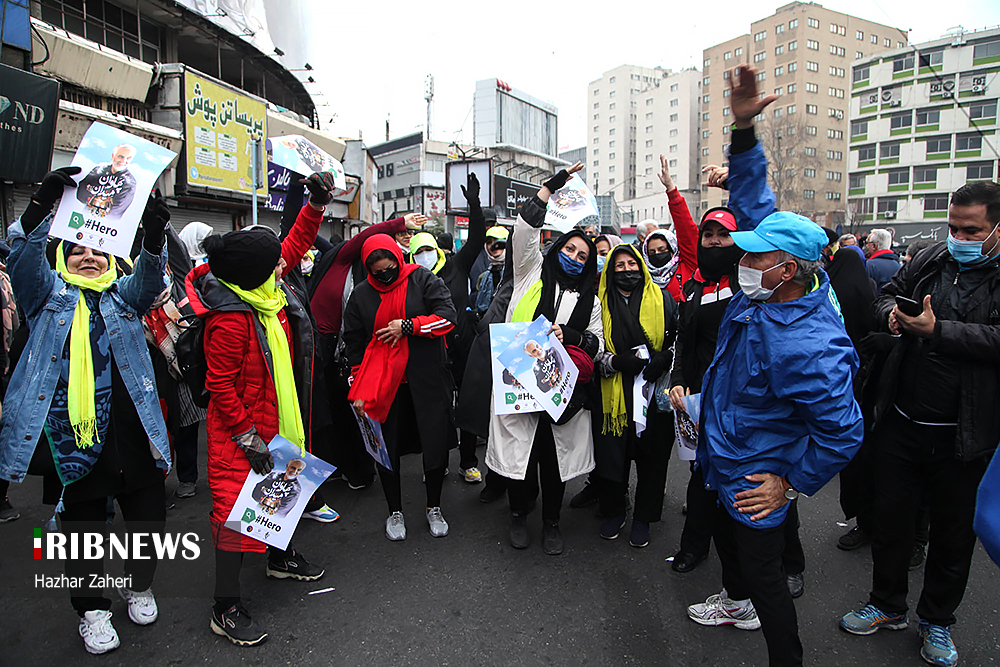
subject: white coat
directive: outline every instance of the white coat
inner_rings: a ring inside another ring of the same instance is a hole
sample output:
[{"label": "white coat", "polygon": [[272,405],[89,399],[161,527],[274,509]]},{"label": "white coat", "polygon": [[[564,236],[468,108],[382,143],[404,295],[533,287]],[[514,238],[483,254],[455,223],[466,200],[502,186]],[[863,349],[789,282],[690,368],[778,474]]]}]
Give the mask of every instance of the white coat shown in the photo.
[{"label": "white coat", "polygon": [[[540,413],[508,415],[496,415],[491,402],[489,443],[485,462],[491,470],[511,479],[524,480]],[[555,443],[561,479],[565,482],[594,469],[593,442],[590,410],[582,409],[565,424],[551,426]],[[534,284],[541,278],[543,258],[540,250],[540,231],[528,224],[518,215],[510,248],[513,253],[514,286],[505,321],[510,323],[516,306]],[[557,287],[556,300],[559,305],[555,320],[557,324],[568,321],[579,299],[579,293]],[[596,336],[602,351],[604,342],[600,301],[595,298],[587,331]]]}]

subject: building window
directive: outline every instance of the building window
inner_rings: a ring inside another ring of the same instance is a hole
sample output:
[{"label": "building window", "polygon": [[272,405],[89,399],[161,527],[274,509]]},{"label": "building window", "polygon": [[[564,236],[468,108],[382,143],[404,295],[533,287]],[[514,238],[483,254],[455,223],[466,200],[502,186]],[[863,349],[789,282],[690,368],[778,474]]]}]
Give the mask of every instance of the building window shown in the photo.
[{"label": "building window", "polygon": [[855,55],[855,59],[862,59],[864,56],[863,52],[860,51],[856,51]]},{"label": "building window", "polygon": [[819,42],[816,40],[807,40],[807,48],[813,50],[818,50],[819,48]]},{"label": "building window", "polygon": [[878,44],[878,39],[876,35],[872,34],[870,37],[870,42],[873,44]]},{"label": "building window", "polygon": [[912,70],[914,67],[914,56],[912,52],[893,58],[893,73]]},{"label": "building window", "polygon": [[898,158],[900,154],[900,143],[884,143],[880,145],[880,159],[893,158]]},{"label": "building window", "polygon": [[788,64],[788,71],[789,73],[797,71],[798,63],[799,62],[792,62]]},{"label": "building window", "polygon": [[897,210],[897,198],[879,198],[878,201],[877,210],[880,215],[887,213],[895,214]]},{"label": "building window", "polygon": [[[703,103],[709,103],[710,99],[710,95],[707,94],[703,96]],[[673,103],[672,106],[674,106]]]},{"label": "building window", "polygon": [[592,165],[594,167],[598,167],[599,165],[599,161],[597,160],[593,160]]},{"label": "building window", "polygon": [[833,87],[829,87],[828,92],[829,96],[834,97],[842,100],[845,96],[845,90]]},{"label": "building window", "polygon": [[995,118],[997,114],[997,103],[996,99],[991,101],[979,102],[972,103],[969,108],[969,115],[972,120],[978,120],[982,119]]},{"label": "building window", "polygon": [[931,139],[926,142],[926,154],[941,153],[950,153],[951,147],[951,137],[942,137]]},{"label": "building window", "polygon": [[884,44],[885,48],[891,48],[891,43],[892,45],[891,39],[887,37],[888,38],[884,38]]},{"label": "building window", "polygon": [[838,181],[838,182],[842,180],[842,172],[826,171],[826,179],[829,180]]},{"label": "building window", "polygon": [[[599,138],[595,137],[593,143],[596,144],[594,145],[599,144]],[[595,133],[597,130],[597,128],[595,128]]]},{"label": "building window", "polygon": [[764,52],[760,52],[755,54],[753,58],[753,62],[757,63],[763,61],[766,57],[766,53]]},{"label": "building window", "polygon": [[678,136],[678,130],[676,128],[669,130],[669,135],[670,137],[674,137]]},{"label": "building window", "polygon": [[753,39],[755,42],[762,41],[766,38],[766,29],[765,31],[761,31],[756,33],[753,35]]},{"label": "building window", "polygon": [[783,66],[775,67],[774,74],[776,77],[781,76],[784,74],[784,70]]},{"label": "building window", "polygon": [[827,200],[840,201],[841,199],[841,192],[825,192],[825,196]]},{"label": "building window", "polygon": [[783,110],[779,107],[780,108],[775,108],[773,114],[775,118],[780,118],[783,114]]},{"label": "building window", "polygon": [[859,199],[853,200],[854,208],[856,213],[864,215],[871,215],[874,210],[874,198],[865,198],[863,199]]},{"label": "building window", "polygon": [[734,57],[738,57],[742,55],[743,51],[742,47],[737,47],[734,51]]},{"label": "building window", "polygon": [[[671,99],[669,105],[671,107],[677,107],[679,103],[678,99]],[[708,97],[707,95],[706,98]]]},{"label": "building window", "polygon": [[678,119],[678,114],[674,113],[675,114],[670,114],[669,118],[670,122],[676,122]]},{"label": "building window", "polygon": [[817,155],[817,151],[815,147],[811,147],[807,146],[804,150],[804,154],[807,156],[814,157]]},{"label": "building window", "polygon": [[614,166],[616,165],[610,165],[608,171],[612,173],[615,172],[616,167]]},{"label": "building window", "polygon": [[973,180],[992,179],[993,175],[993,162],[982,162],[980,163],[974,163],[966,165],[966,180]]},{"label": "building window", "polygon": [[820,26],[820,23],[818,19],[812,18],[807,18],[807,21],[808,27],[813,28],[817,28],[817,30]]},{"label": "building window", "polygon": [[728,60],[731,58],[732,54],[730,51],[726,51],[724,54],[724,60]]},{"label": "building window", "polygon": [[616,143],[616,141],[614,140],[610,140],[608,143],[608,147],[610,148],[614,148]]},{"label": "building window", "polygon": [[814,199],[816,194],[815,190],[811,189],[807,189],[803,190],[803,197],[806,199]]},{"label": "building window", "polygon": [[818,93],[818,85],[814,83],[807,82],[805,85],[806,92],[811,93]]},{"label": "building window", "polygon": [[981,150],[982,146],[982,137],[978,135],[958,135],[956,138],[956,151],[966,151]]},{"label": "building window", "polygon": [[949,195],[928,195],[923,198],[924,206],[924,211],[947,211],[949,208]]},{"label": "building window", "polygon": [[594,96],[599,96],[599,89],[594,89]]},{"label": "building window", "polygon": [[863,120],[857,121],[851,121],[851,136],[853,137],[867,134],[868,128],[868,122]]},{"label": "building window", "polygon": [[703,138],[706,139],[710,137],[710,130],[703,130],[702,135]]},{"label": "building window", "polygon": [[876,149],[875,145],[861,146],[858,151],[858,158],[859,162],[867,161],[871,160],[875,160],[876,156]]},{"label": "building window", "polygon": [[913,183],[936,183],[937,177],[937,166],[919,166],[914,167],[913,176]]},{"label": "building window", "polygon": [[711,120],[710,119],[710,112],[704,112],[702,116],[702,120],[705,121]]},{"label": "building window", "polygon": [[710,84],[710,78],[711,77],[707,76],[703,78],[703,85],[705,86],[709,86]]},{"label": "building window", "polygon": [[608,159],[613,159],[616,157],[616,153],[614,152],[610,152],[608,156],[610,158]]},{"label": "building window", "polygon": [[856,33],[856,39],[859,40],[863,41],[864,39],[864,32],[860,30],[859,29]]},{"label": "building window", "polygon": [[816,170],[813,168],[805,168],[803,171],[805,177],[812,178],[816,176]]},{"label": "building window", "polygon": [[703,156],[707,156],[710,155],[710,149],[706,147],[702,149],[702,154]]},{"label": "building window", "polygon": [[902,169],[892,170],[888,172],[888,186],[908,184],[909,182],[909,169]]},{"label": "building window", "polygon": [[935,51],[919,53],[919,63],[920,67],[928,67],[943,64],[943,50],[937,50]]},{"label": "building window", "polygon": [[615,185],[616,181],[616,179],[612,177],[613,178],[609,178],[609,186],[611,186]]},{"label": "building window", "polygon": [[940,110],[936,109],[929,109],[925,110],[916,110],[916,126],[938,124],[940,121]]},{"label": "building window", "polygon": [[907,111],[897,114],[893,114],[890,118],[890,129],[899,129],[912,126],[912,112]]},{"label": "building window", "polygon": [[849,174],[849,188],[852,189],[864,188],[865,186],[866,174]]},{"label": "building window", "polygon": [[678,160],[676,159],[670,159],[668,165],[669,167],[673,168],[677,166]]},{"label": "building window", "polygon": [[828,160],[842,161],[843,157],[843,151],[828,150],[826,156]]},{"label": "building window", "polygon": [[645,147],[649,148],[653,146],[653,140],[650,139],[645,141]]},{"label": "building window", "polygon": [[678,145],[674,144],[670,145],[668,151],[671,153],[676,153],[678,149]]},{"label": "building window", "polygon": [[817,114],[817,106],[815,105],[807,104],[806,107],[806,113],[814,115]]},{"label": "building window", "polygon": [[785,27],[783,23],[775,26],[775,34],[780,34],[784,32],[785,28]]},{"label": "building window", "polygon": [[817,128],[814,126],[806,126],[805,130],[807,135],[812,136],[816,136],[817,134]]},{"label": "building window", "polygon": [[46,0],[41,6],[41,16],[46,22],[119,52],[151,64],[165,59],[161,57],[163,33],[161,26],[145,18],[139,18],[135,12],[104,0]]},{"label": "building window", "polygon": [[609,115],[609,122],[614,122],[616,121],[616,117],[615,115],[611,115],[610,117]]},{"label": "building window", "polygon": [[793,83],[792,83],[787,86],[787,90],[788,94],[792,94],[796,92],[797,90],[797,84]]},{"label": "building window", "polygon": [[614,135],[615,133],[615,128],[610,128],[609,131],[608,135]]},{"label": "building window", "polygon": [[974,46],[973,57],[974,59],[1000,57],[1000,39],[995,39],[990,41],[977,44]]},{"label": "building window", "polygon": [[609,102],[609,110],[613,110],[616,108],[616,104],[615,102],[611,102],[610,104]]},{"label": "building window", "polygon": [[830,45],[829,50],[831,55],[840,56],[845,56],[846,52],[844,48],[833,45]]},{"label": "building window", "polygon": [[813,72],[818,72],[819,68],[818,63],[810,61],[807,61],[807,70]]},{"label": "building window", "polygon": [[778,45],[775,49],[775,55],[779,55],[783,54],[784,50],[784,45]]},{"label": "building window", "polygon": [[616,83],[616,78],[617,77],[613,76],[609,78],[609,84],[613,84]]},{"label": "building window", "polygon": [[830,66],[829,71],[830,76],[842,77],[840,78],[845,77],[846,73],[845,69],[833,66]]},{"label": "building window", "polygon": [[797,106],[795,105],[790,105],[786,107],[786,113],[789,115],[795,114],[797,111]]},{"label": "building window", "polygon": [[730,114],[730,110],[728,106],[723,108],[723,115],[724,117],[728,117]]},{"label": "building window", "polygon": [[870,77],[870,64],[853,67],[852,76],[852,82],[857,83],[863,81],[867,81]]},{"label": "building window", "polygon": [[797,46],[798,46],[797,40],[794,40],[788,43],[788,50],[791,51],[797,50]]},{"label": "building window", "polygon": [[670,92],[677,92],[678,90],[678,85],[676,82],[669,87]]},{"label": "building window", "polygon": [[762,81],[766,79],[766,72],[763,71],[758,73],[755,77],[756,81]]},{"label": "building window", "polygon": [[792,30],[798,27],[798,19],[791,19],[788,24],[789,30]]},{"label": "building window", "polygon": [[843,130],[828,129],[828,133],[827,134],[828,138],[838,140],[843,140]]}]

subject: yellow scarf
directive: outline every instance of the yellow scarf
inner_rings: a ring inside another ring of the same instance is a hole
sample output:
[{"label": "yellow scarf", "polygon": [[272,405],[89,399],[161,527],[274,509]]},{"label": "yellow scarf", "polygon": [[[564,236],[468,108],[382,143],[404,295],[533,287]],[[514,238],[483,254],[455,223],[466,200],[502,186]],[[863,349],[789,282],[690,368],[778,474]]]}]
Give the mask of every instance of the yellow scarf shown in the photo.
[{"label": "yellow scarf", "polygon": [[220,279],[221,283],[230,289],[243,301],[254,308],[265,329],[267,342],[271,353],[275,386],[278,406],[279,434],[300,447],[301,452],[305,453],[305,434],[296,387],[288,339],[279,321],[278,314],[288,303],[283,291],[277,287],[272,274],[263,285],[251,290],[246,290]]},{"label": "yellow scarf", "polygon": [[[67,392],[69,416],[78,448],[87,448],[93,445],[97,436],[97,426],[95,400],[96,390],[90,335],[90,312],[82,292],[78,296],[70,331],[69,362],[69,372]],[[95,280],[67,271],[62,242],[56,248],[56,268],[65,282],[79,288],[100,292],[107,290],[116,280],[116,265],[114,256],[108,255],[109,268]]]},{"label": "yellow scarf", "polygon": [[[650,353],[661,351],[665,336],[665,323],[662,291],[652,280],[647,267],[641,258],[637,258],[644,277],[639,316],[640,326],[654,348]],[[601,389],[604,418],[602,433],[606,434],[609,430],[615,435],[621,435],[629,422],[621,373],[615,373],[611,378],[601,378]],[[601,273],[598,291],[598,297],[600,301],[605,344],[605,348],[609,353],[616,354],[615,346],[612,339],[612,318],[608,302],[608,276],[615,270],[608,265]],[[631,248],[626,243],[615,247],[608,255],[610,259],[618,248]],[[629,253],[632,257],[636,258],[634,251]]]},{"label": "yellow scarf", "polygon": [[446,263],[446,254],[437,246],[437,242],[431,234],[426,232],[420,232],[411,238],[410,245],[411,263],[416,263],[412,258],[421,247],[430,247],[436,251],[437,259],[434,266],[431,270],[436,276]]}]

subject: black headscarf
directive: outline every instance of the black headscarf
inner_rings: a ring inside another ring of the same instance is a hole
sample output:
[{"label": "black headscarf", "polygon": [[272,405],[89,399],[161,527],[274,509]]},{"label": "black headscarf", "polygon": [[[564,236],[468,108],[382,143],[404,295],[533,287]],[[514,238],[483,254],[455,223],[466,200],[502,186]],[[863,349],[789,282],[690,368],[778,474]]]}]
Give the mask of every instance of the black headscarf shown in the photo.
[{"label": "black headscarf", "polygon": [[[645,282],[645,272],[642,272],[644,279],[631,293],[627,301],[612,279],[613,274],[608,276],[608,284],[605,299],[612,319],[611,338],[617,353],[622,354],[639,345],[646,345],[648,350],[655,351],[651,343],[643,331],[640,321],[640,310]],[[629,254],[641,265],[643,261],[634,247],[630,244],[612,249],[605,266],[605,271],[614,271],[615,257],[619,254]]]},{"label": "black headscarf", "polygon": [[874,327],[873,303],[876,297],[876,289],[874,281],[867,274],[864,263],[858,253],[845,248],[836,253],[827,271],[833,288],[841,307],[847,332],[856,349],[860,342]]},{"label": "black headscarf", "polygon": [[[564,234],[555,241],[546,253],[543,259],[541,279],[542,288],[539,302],[534,314],[535,319],[542,314],[553,323],[564,324],[579,333],[585,331],[589,325],[595,297],[597,272],[596,249],[594,243],[579,230],[574,229]],[[575,276],[568,275],[560,266],[558,255],[565,244],[574,237],[582,239],[588,244],[588,257],[580,274]],[[565,289],[579,292],[579,299],[568,321],[564,323],[557,322],[555,317],[556,311],[556,298],[557,284]]]}]

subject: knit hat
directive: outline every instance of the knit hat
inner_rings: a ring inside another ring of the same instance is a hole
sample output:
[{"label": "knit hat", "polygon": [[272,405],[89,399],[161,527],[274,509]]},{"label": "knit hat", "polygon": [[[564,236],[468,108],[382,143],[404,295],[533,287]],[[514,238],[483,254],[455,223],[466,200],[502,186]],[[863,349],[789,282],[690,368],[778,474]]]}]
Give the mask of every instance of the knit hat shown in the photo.
[{"label": "knit hat", "polygon": [[281,243],[271,230],[258,228],[230,232],[221,236],[214,234],[207,237],[202,241],[202,246],[208,257],[208,264],[213,275],[217,278],[233,284],[245,290],[251,290],[260,286],[273,274],[281,256]]}]

